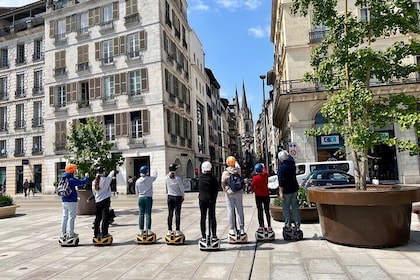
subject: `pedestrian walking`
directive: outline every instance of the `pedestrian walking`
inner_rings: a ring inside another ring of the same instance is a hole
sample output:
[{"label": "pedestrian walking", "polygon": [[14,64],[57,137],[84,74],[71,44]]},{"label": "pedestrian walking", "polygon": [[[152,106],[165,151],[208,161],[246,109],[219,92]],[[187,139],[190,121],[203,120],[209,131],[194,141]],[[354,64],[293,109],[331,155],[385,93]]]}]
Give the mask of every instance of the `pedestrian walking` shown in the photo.
[{"label": "pedestrian walking", "polygon": [[24,196],[27,197],[28,195],[29,184],[28,179],[25,179],[25,183],[24,181],[23,186]]}]

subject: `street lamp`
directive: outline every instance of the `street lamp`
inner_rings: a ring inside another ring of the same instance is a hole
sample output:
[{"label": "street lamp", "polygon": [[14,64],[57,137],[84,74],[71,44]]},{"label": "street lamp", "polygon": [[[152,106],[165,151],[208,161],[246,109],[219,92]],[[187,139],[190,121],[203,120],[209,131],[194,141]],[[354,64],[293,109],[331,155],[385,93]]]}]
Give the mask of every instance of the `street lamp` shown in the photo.
[{"label": "street lamp", "polygon": [[262,106],[264,121],[265,139],[265,145],[264,149],[265,157],[265,163],[268,174],[269,172],[269,167],[268,148],[268,139],[267,128],[268,130],[267,121],[267,116],[265,108],[265,85],[264,80],[265,82],[266,75],[261,75],[259,76],[262,81],[262,89],[263,99]]}]

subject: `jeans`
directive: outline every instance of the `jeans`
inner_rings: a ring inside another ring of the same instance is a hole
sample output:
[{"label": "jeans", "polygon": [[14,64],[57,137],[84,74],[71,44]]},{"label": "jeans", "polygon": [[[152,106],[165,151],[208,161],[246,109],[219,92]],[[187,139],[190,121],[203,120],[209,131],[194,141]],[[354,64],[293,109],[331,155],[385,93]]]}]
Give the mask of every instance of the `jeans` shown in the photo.
[{"label": "jeans", "polygon": [[175,210],[175,218],[176,230],[180,230],[181,212],[181,206],[183,201],[183,197],[181,196],[174,196],[168,195],[168,201],[167,199],[169,213],[168,214],[168,230],[172,230],[173,214]]},{"label": "jeans", "polygon": [[226,193],[225,192],[227,205],[228,217],[229,229],[237,229],[236,222],[236,213],[240,217],[238,217],[239,227],[242,231],[244,228],[244,222],[243,201],[243,194],[241,190],[230,194]]},{"label": "jeans", "polygon": [[63,235],[67,233],[71,235],[74,234],[74,230],[75,220],[77,212],[77,202],[62,202],[63,213],[62,220],[61,230]]},{"label": "jeans", "polygon": [[270,197],[268,196],[255,196],[255,198],[257,209],[258,217],[259,227],[264,227],[264,216],[263,214],[265,213],[267,224],[268,227],[271,227],[271,219],[269,207],[270,201]]},{"label": "jeans", "polygon": [[[139,213],[139,229],[142,230],[146,229],[149,230],[151,229],[151,212],[153,201],[152,197],[139,197],[138,199]],[[144,221],[146,218],[146,228],[144,228]]]},{"label": "jeans", "polygon": [[200,221],[200,225],[202,236],[204,239],[206,236],[206,225],[207,211],[208,213],[208,217],[211,233],[213,237],[217,236],[216,230],[217,226],[217,224],[215,216],[215,202],[199,201],[200,210],[201,216]]},{"label": "jeans", "polygon": [[100,225],[101,227],[102,236],[107,236],[108,234],[109,222],[109,217],[110,199],[109,197],[99,202],[96,202],[96,215],[94,223],[94,236],[98,238],[100,231]]},{"label": "jeans", "polygon": [[291,226],[290,207],[291,205],[292,207],[293,214],[295,226],[299,228],[301,223],[299,212],[299,207],[297,197],[298,192],[293,192],[295,193],[288,194],[284,194],[284,198],[282,203],[283,213],[285,219],[285,223],[286,227],[290,227]]}]

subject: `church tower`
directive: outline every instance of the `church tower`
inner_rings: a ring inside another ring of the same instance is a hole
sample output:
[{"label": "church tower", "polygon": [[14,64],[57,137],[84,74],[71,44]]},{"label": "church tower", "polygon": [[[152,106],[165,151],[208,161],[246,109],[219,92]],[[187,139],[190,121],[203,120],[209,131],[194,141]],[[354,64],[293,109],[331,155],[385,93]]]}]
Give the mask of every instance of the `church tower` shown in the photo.
[{"label": "church tower", "polygon": [[[238,124],[241,146],[242,163],[245,168],[243,175],[248,176],[252,170],[254,162],[254,125],[252,117],[252,110],[248,107],[245,86],[243,81],[242,90],[242,105],[239,111],[238,120],[239,120]],[[238,104],[238,94],[236,90],[236,98]]]}]

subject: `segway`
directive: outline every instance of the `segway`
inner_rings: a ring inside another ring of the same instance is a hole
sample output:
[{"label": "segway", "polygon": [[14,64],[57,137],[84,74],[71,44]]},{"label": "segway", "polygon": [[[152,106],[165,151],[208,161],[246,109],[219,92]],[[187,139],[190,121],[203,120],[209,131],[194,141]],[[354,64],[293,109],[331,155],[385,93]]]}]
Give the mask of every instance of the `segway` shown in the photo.
[{"label": "segway", "polygon": [[185,243],[185,236],[184,234],[178,235],[177,236],[175,231],[171,231],[171,234],[167,234],[165,237],[166,244],[171,245],[180,245]]},{"label": "segway", "polygon": [[275,232],[273,231],[268,231],[267,228],[263,228],[262,232],[257,230],[255,234],[255,238],[257,242],[260,241],[264,242],[267,241],[271,241],[275,240]]},{"label": "segway", "polygon": [[149,234],[147,232],[147,230],[142,233],[144,234],[138,234],[136,238],[136,242],[139,244],[149,244],[156,243],[156,235],[155,233]]},{"label": "segway", "polygon": [[68,233],[63,236],[59,237],[58,241],[61,246],[64,247],[74,247],[78,246],[79,242],[79,238],[78,235],[72,236],[74,237],[69,237]]},{"label": "segway", "polygon": [[200,250],[203,251],[219,250],[220,248],[220,239],[213,237],[212,239],[210,231],[211,232],[210,220],[209,218],[208,227],[208,234],[207,234],[205,239],[203,238],[200,239],[198,243]]},{"label": "segway", "polygon": [[290,227],[291,228],[283,227],[283,236],[284,240],[289,241],[295,241],[302,240],[303,238],[303,234],[302,230],[296,228],[296,225],[292,225],[294,226]]},{"label": "segway", "polygon": [[96,246],[110,246],[112,244],[113,240],[113,239],[112,235],[108,235],[103,237],[101,234],[97,237],[93,237],[93,244]]},{"label": "segway", "polygon": [[[246,233],[242,234],[240,232],[236,227],[236,224],[234,229],[235,233],[231,234],[232,233],[228,233],[228,242],[232,244],[238,243],[241,244],[246,243],[248,242],[248,238]],[[236,213],[234,210],[233,214],[234,212],[235,223],[237,223],[236,217]]]}]

